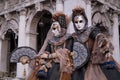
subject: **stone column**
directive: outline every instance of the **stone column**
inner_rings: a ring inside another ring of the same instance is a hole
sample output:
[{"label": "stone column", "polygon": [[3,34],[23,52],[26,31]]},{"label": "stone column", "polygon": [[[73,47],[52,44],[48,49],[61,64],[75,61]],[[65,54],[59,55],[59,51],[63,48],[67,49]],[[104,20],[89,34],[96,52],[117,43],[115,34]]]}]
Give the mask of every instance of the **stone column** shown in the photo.
[{"label": "stone column", "polygon": [[7,61],[8,57],[7,58],[8,45],[8,40],[6,39],[7,40],[0,39],[0,71],[5,72],[9,71],[6,69],[10,66],[7,65]]},{"label": "stone column", "polygon": [[120,49],[119,51],[120,48],[119,43],[120,45],[119,40],[119,26],[118,28],[119,24],[118,19],[118,15],[119,14],[115,13],[113,15],[113,23],[114,21],[113,28],[113,40],[112,40],[114,48],[113,56],[116,61],[120,64]]},{"label": "stone column", "polygon": [[56,3],[56,11],[64,11],[63,1],[61,0],[57,0]]},{"label": "stone column", "polygon": [[36,44],[37,46],[36,42],[36,39],[38,34],[37,33],[27,32],[26,37],[26,46],[28,46],[34,49],[36,49]]},{"label": "stone column", "polygon": [[92,14],[91,2],[91,0],[86,0],[86,15],[88,19],[88,27],[92,25],[91,18],[92,16],[91,12]]},{"label": "stone column", "polygon": [[[19,30],[18,43],[18,47],[25,46],[26,46],[26,9],[21,9],[23,10],[20,10],[19,24]],[[17,63],[17,73],[16,77],[19,78],[26,78],[28,74],[29,69],[28,71],[28,65],[26,64],[24,65],[20,63]],[[24,74],[24,72],[25,72],[25,73]]]},{"label": "stone column", "polygon": [[25,30],[26,26],[25,28],[26,24],[26,10],[24,9],[20,11],[19,24],[19,30],[18,43],[18,47],[23,46],[25,46],[25,42],[26,38]]},{"label": "stone column", "polygon": [[2,71],[2,39],[0,37],[0,65],[1,63],[0,67],[0,71]]}]

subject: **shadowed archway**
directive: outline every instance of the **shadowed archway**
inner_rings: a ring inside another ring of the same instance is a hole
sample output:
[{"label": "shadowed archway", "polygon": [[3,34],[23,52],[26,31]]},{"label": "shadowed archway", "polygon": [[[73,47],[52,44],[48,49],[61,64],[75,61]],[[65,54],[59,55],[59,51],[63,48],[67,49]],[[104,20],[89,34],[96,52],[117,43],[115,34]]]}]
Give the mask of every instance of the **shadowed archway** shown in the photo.
[{"label": "shadowed archway", "polygon": [[37,47],[37,51],[39,51],[41,48],[43,44],[49,30],[52,23],[52,15],[49,11],[45,10],[42,10],[40,19],[37,26],[37,31],[38,35],[37,36],[37,45],[38,43]]},{"label": "shadowed archway", "polygon": [[27,44],[28,46],[34,48],[38,53],[41,48],[43,44],[47,34],[50,28],[52,21],[52,13],[49,11],[44,9],[41,11],[36,11],[38,12],[33,11],[30,16],[27,23],[27,27],[26,30],[28,34],[27,37]]},{"label": "shadowed archway", "polygon": [[10,62],[10,58],[12,54],[11,54],[14,49],[17,48],[18,42],[18,38],[15,38],[15,33],[11,30],[13,29],[8,29],[8,30],[5,35],[5,40],[7,43],[6,47],[7,46],[8,46],[7,53],[7,66],[8,76],[15,77],[16,67],[16,63],[12,63]]}]

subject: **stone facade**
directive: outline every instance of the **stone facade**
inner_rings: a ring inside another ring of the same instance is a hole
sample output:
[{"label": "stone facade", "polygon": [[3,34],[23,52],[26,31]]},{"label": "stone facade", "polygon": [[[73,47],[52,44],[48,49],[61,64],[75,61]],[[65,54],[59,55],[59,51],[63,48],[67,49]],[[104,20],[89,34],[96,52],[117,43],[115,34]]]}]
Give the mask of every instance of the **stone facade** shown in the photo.
[{"label": "stone facade", "polygon": [[[120,53],[119,41],[119,37],[120,33],[119,29],[120,23],[120,1],[118,0],[73,0],[75,1],[71,0],[0,0],[0,75],[8,72],[10,76],[15,72],[16,77],[20,78],[24,78],[28,76],[29,74],[30,69],[27,64],[25,66],[20,63],[14,64],[12,64],[9,62],[10,56],[13,50],[18,47],[24,46],[28,46],[33,48],[37,50],[38,43],[37,42],[37,36],[39,35],[37,29],[41,14],[41,12],[44,8],[52,13],[53,13],[57,11],[62,11],[66,13],[66,15],[70,16],[72,12],[72,9],[76,7],[76,6],[80,6],[84,8],[88,18],[88,25],[91,26],[92,26],[99,21],[102,21],[104,24],[104,26],[108,27],[110,34],[110,40],[115,44],[113,44],[115,48],[114,51],[115,54],[113,55],[115,59],[119,64],[120,62],[120,56],[119,51]],[[69,24],[68,33],[73,33],[74,31],[74,30],[71,23]],[[96,13],[99,12],[103,15],[98,17],[94,16],[94,19],[93,16]],[[11,66],[11,65],[17,68],[12,70],[10,69],[12,68],[7,66]],[[25,68],[26,69],[26,73],[25,77],[23,74]],[[11,38],[12,35],[14,35],[15,36]],[[10,46],[14,44],[14,47]]]}]

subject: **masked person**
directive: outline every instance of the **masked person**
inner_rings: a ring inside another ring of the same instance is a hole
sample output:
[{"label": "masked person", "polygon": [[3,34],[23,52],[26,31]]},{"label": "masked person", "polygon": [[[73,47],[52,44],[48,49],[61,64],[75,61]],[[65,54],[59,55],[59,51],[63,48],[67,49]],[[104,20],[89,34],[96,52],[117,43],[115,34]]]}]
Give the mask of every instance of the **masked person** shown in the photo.
[{"label": "masked person", "polygon": [[74,24],[75,33],[72,34],[72,35],[74,39],[73,49],[75,54],[76,54],[77,57],[74,57],[73,55],[73,59],[75,70],[72,75],[72,80],[84,80],[84,76],[86,68],[86,67],[89,57],[90,53],[89,55],[90,49],[90,45],[88,45],[89,36],[91,31],[91,28],[88,28],[88,21],[84,11],[82,8],[75,8],[74,10],[73,8],[72,18],[73,26]]},{"label": "masked person", "polygon": [[[75,31],[76,32],[72,35],[74,39],[73,50],[77,52],[76,57],[73,59],[75,70],[72,75],[72,80],[111,80],[115,79],[116,80],[120,79],[119,76],[120,74],[118,70],[117,70],[118,68],[113,59],[111,55],[113,54],[113,49],[114,49],[110,41],[109,40],[107,35],[106,32],[108,32],[106,28],[103,26],[101,26],[101,23],[96,24],[96,26],[92,27],[93,28],[87,26],[87,19],[84,10],[81,8],[75,8],[74,10],[73,8],[72,19]],[[75,48],[74,45],[81,45]],[[75,63],[80,64],[76,67]],[[83,44],[85,47],[80,46]],[[82,53],[85,52],[86,50],[86,53]]]},{"label": "masked person", "polygon": [[[71,37],[67,37],[66,34],[67,25],[66,18],[65,14],[61,13],[57,13],[53,15],[53,22],[51,26],[51,30],[54,35],[48,42],[48,44],[45,51],[41,56],[40,54],[40,58],[45,59],[46,59],[46,63],[42,65],[45,66],[47,70],[46,73],[47,71],[47,75],[46,79],[49,80],[71,80],[71,74],[73,70],[72,59],[71,55],[70,57],[70,52],[72,52],[73,46],[73,38]],[[37,75],[40,79],[41,77],[41,73],[38,73]],[[42,71],[43,67],[42,66],[42,69],[40,68]],[[49,65],[46,64],[49,63]],[[51,65],[50,67],[48,66]]]},{"label": "masked person", "polygon": [[119,80],[120,78],[120,74],[119,69],[120,67],[117,62],[113,59],[112,55],[114,54],[113,52],[114,48],[112,44],[109,39],[110,34],[108,28],[104,25],[103,24],[101,21],[100,23],[98,23],[95,25],[93,30],[92,31],[91,30],[90,37],[94,42],[90,58],[89,65],[87,67],[85,75],[85,80],[112,80],[116,79],[114,80]]}]

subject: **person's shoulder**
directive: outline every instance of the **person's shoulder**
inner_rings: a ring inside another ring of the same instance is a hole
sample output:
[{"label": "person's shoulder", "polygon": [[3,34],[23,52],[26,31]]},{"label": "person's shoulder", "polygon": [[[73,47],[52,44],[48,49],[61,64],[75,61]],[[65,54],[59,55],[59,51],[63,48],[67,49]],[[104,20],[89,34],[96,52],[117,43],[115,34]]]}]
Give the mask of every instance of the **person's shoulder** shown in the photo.
[{"label": "person's shoulder", "polygon": [[68,40],[73,40],[73,35],[72,37],[73,34],[66,33],[68,34],[65,35],[67,41]]},{"label": "person's shoulder", "polygon": [[95,27],[91,26],[89,26],[88,28],[87,26],[87,31],[91,31],[94,30]]}]

